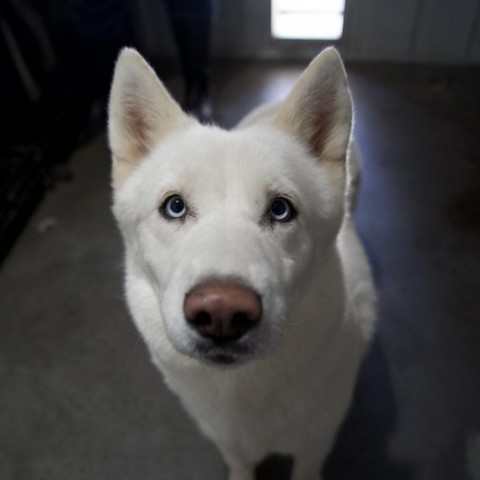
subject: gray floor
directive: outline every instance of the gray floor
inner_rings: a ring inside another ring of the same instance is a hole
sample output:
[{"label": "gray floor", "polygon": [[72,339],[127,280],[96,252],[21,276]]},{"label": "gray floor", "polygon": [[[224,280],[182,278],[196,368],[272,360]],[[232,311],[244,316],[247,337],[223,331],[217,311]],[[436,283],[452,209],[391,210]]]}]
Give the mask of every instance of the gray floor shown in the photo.
[{"label": "gray floor", "polygon": [[[373,262],[381,298],[379,334],[362,372],[354,405],[326,469],[326,479],[480,480],[480,154],[480,76],[478,71],[352,65],[349,70],[356,104],[356,131],[365,166],[363,187],[358,210],[358,224]],[[72,160],[75,179],[49,193],[0,270],[0,480],[222,479],[226,471],[216,450],[200,436],[151,365],[125,309],[122,297],[122,246],[110,213],[109,157],[102,135],[76,152]],[[219,66],[215,94],[216,112],[220,123],[230,126],[257,103],[283,97],[301,70],[299,65],[244,64]],[[290,464],[286,459],[260,469],[261,478],[285,478]],[[169,84],[178,92],[179,79],[172,78]]]}]

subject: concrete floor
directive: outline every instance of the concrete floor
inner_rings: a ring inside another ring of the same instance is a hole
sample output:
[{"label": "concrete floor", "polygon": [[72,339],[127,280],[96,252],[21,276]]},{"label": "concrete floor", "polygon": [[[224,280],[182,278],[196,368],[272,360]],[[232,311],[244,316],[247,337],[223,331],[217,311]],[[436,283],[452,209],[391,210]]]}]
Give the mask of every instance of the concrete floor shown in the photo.
[{"label": "concrete floor", "polygon": [[[362,371],[353,408],[326,468],[325,480],[456,480],[480,480],[480,156],[480,98],[478,70],[463,70],[351,65],[349,71],[356,104],[356,133],[364,160],[364,180],[358,211],[358,224],[374,266],[381,299],[379,334]],[[76,152],[72,160],[75,177],[72,183],[60,185],[47,196],[0,270],[0,479],[4,480],[223,479],[226,473],[219,454],[197,431],[152,366],[125,309],[122,297],[122,246],[110,212],[109,157],[102,135]],[[218,121],[230,127],[255,104],[284,96],[303,67],[296,65],[243,64],[218,67],[215,99]],[[288,479],[289,459],[277,459],[260,467],[259,478]],[[174,78],[170,83],[175,92],[180,82]]]}]

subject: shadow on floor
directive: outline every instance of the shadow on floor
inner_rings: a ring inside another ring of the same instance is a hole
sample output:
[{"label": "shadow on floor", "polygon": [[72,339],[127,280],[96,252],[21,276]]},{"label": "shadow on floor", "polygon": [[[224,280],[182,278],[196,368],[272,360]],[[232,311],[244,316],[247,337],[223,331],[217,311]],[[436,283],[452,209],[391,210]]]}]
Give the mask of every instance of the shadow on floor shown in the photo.
[{"label": "shadow on floor", "polygon": [[[361,370],[351,409],[340,431],[336,444],[325,465],[323,479],[328,480],[410,480],[413,475],[413,470],[407,464],[396,461],[388,453],[389,440],[395,428],[397,409],[394,399],[387,360],[379,339],[376,337]],[[293,458],[285,456],[271,455],[257,469],[257,480],[289,480],[293,465]]]},{"label": "shadow on floor", "polygon": [[361,370],[352,407],[344,423],[333,451],[325,466],[325,480],[367,480],[408,480],[412,478],[412,469],[407,465],[394,460],[390,455],[388,449],[389,441],[395,429],[397,413],[397,407],[395,403],[387,360],[380,341],[376,337]]}]

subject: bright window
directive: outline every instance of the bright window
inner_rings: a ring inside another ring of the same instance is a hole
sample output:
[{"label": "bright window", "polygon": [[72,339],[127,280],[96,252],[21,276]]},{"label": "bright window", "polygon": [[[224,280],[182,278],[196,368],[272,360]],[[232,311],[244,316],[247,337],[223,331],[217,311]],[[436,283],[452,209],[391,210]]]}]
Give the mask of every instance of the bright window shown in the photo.
[{"label": "bright window", "polygon": [[343,30],[345,0],[271,0],[272,4],[272,34],[275,38],[294,39],[320,39],[333,40],[341,38]]}]

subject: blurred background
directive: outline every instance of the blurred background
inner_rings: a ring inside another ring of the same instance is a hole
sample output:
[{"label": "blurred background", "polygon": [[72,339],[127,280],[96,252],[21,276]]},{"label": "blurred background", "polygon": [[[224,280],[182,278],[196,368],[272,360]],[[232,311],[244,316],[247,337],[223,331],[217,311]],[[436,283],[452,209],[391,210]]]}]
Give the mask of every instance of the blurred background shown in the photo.
[{"label": "blurred background", "polygon": [[[378,335],[362,369],[353,405],[323,474],[326,480],[357,479],[480,480],[480,0],[159,0],[0,0],[0,344],[0,479],[224,479],[226,472],[218,452],[197,431],[152,366],[123,302],[121,241],[110,212],[110,159],[105,137],[106,105],[114,62],[121,46],[135,46],[150,62],[181,105],[200,120],[230,128],[257,104],[284,99],[309,60],[327,45],[335,45],[345,59],[355,105],[355,133],[363,161],[363,183],[355,219],[372,262],[380,297]],[[272,457],[258,467],[258,479],[288,479],[292,459]]]}]

